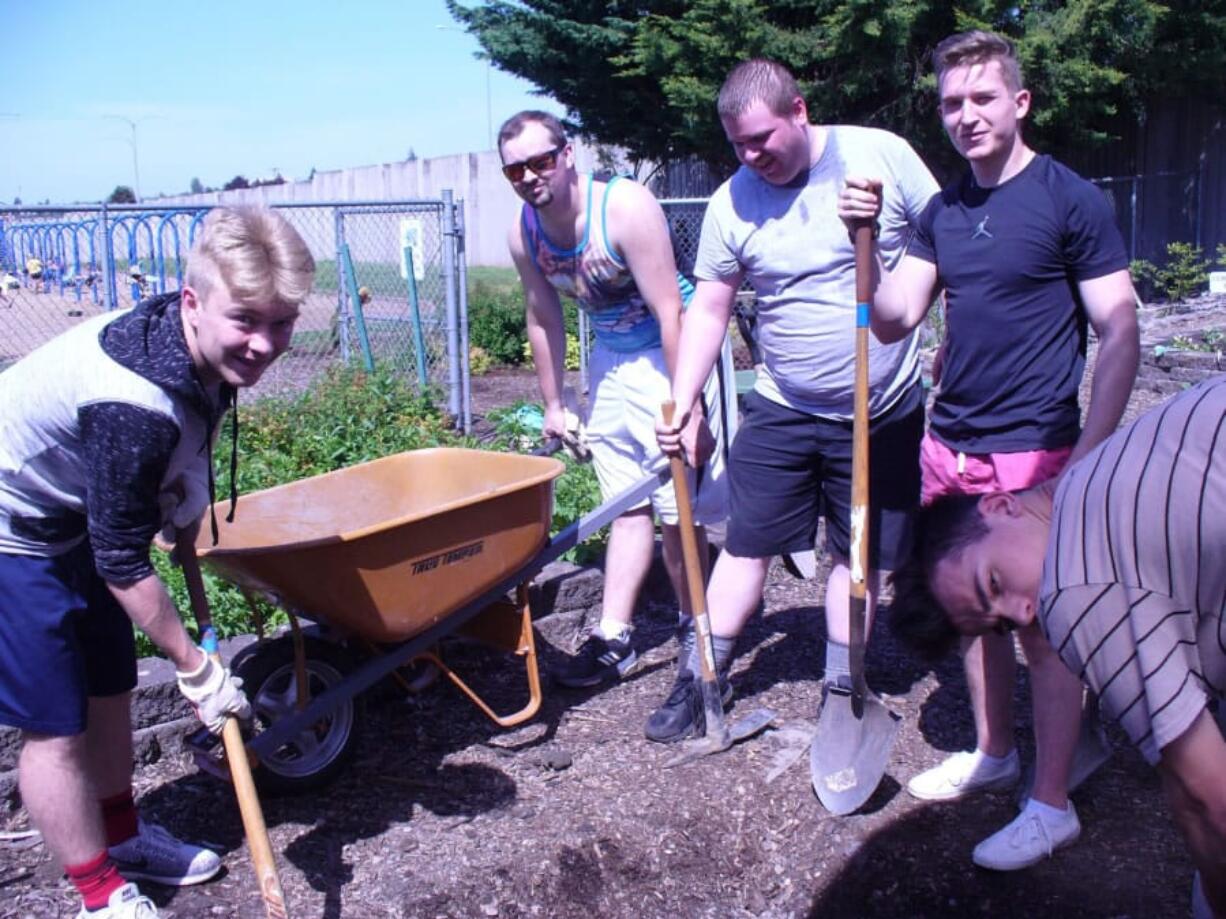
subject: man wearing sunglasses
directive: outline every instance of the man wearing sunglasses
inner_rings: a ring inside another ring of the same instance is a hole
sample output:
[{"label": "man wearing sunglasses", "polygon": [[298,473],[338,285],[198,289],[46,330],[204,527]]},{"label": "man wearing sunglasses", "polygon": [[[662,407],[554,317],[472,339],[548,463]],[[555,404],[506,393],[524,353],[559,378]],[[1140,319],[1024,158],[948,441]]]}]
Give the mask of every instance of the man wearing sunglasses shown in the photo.
[{"label": "man wearing sunglasses", "polygon": [[[589,317],[595,334],[586,430],[602,495],[607,499],[640,479],[661,459],[654,426],[662,403],[668,398],[680,331],[682,302],[692,289],[677,272],[665,214],[648,189],[620,177],[604,183],[576,170],[574,153],[557,118],[545,112],[523,111],[506,120],[497,136],[504,174],[524,202],[520,217],[509,230],[509,248],[523,285],[527,307],[527,329],[545,407],[544,435],[561,436],[567,433],[562,385],[566,338],[560,295],[570,296]],[[586,687],[622,677],[637,661],[631,641],[631,620],[638,593],[652,561],[655,536],[653,509],[662,522],[665,566],[680,602],[682,623],[689,613],[673,486],[666,486],[613,522],[607,549],[601,619],[577,653],[552,674],[563,686]],[[725,494],[722,461],[717,453],[696,484],[694,519],[699,524],[718,522],[724,517]],[[710,446],[719,429],[717,412],[708,425],[697,412],[690,431]],[[716,406],[717,384],[713,375],[704,387],[707,405]]]}]

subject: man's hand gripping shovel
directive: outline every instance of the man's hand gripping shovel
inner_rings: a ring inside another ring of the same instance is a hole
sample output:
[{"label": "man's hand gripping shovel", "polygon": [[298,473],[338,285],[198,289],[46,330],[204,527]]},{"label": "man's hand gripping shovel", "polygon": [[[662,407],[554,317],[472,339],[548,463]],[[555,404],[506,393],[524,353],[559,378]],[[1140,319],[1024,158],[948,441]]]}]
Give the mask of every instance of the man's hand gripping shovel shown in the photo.
[{"label": "man's hand gripping shovel", "polygon": [[[701,693],[704,711],[705,731],[703,736],[687,742],[682,753],[665,763],[666,768],[683,764],[704,756],[725,751],[735,743],[757,734],[768,726],[774,718],[774,713],[766,709],[758,709],[729,726],[725,720],[715,663],[714,649],[707,608],[704,578],[694,526],[691,498],[683,458],[678,454],[669,458],[678,511],[686,580],[694,619],[696,647],[699,653],[701,673]],[[663,403],[662,414],[666,424],[672,424],[676,404],[671,401]]]},{"label": "man's hand gripping shovel", "polygon": [[856,318],[856,342],[851,523],[849,629],[850,689],[829,683],[810,753],[812,784],[819,799],[832,814],[845,815],[854,812],[868,800],[879,785],[894,744],[900,718],[867,688],[864,671],[867,594],[869,481],[868,408],[868,360],[869,304],[872,293],[872,226],[862,223],[855,230]]},{"label": "man's hand gripping shovel", "polygon": [[[243,823],[267,919],[288,919],[285,899],[238,721],[231,717],[226,722],[222,736]],[[194,543],[193,532],[189,529],[176,531],[176,554],[183,570],[191,604],[204,649],[217,663],[221,662]]]}]

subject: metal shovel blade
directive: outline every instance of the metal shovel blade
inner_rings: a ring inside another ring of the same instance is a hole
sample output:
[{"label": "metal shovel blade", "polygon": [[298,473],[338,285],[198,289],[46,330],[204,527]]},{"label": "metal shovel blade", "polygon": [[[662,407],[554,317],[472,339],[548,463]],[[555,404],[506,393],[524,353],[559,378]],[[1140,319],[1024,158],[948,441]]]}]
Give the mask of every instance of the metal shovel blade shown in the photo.
[{"label": "metal shovel blade", "polygon": [[691,762],[706,756],[722,752],[730,748],[734,744],[760,733],[774,721],[775,713],[767,709],[758,709],[733,723],[723,731],[708,732],[702,736],[685,742],[681,752],[676,756],[665,762],[664,768],[671,768]]},{"label": "metal shovel blade", "polygon": [[871,797],[883,776],[901,719],[869,691],[858,698],[851,691],[831,686],[818,721],[817,729],[810,751],[812,785],[820,801],[830,813],[841,816],[853,813]]}]

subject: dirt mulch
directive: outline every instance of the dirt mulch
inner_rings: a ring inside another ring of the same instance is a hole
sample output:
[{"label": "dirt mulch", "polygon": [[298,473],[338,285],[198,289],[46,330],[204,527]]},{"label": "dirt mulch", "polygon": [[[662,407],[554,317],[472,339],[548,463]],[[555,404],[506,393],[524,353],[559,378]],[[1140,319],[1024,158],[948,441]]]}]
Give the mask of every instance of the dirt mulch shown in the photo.
[{"label": "dirt mulch", "polygon": [[[1173,917],[1186,915],[1192,867],[1164,806],[1157,776],[1114,730],[1115,756],[1073,796],[1084,828],[1079,843],[1026,871],[1003,875],[974,868],[969,857],[975,843],[1010,820],[1016,810],[1007,794],[937,805],[914,801],[901,787],[909,776],[974,741],[961,666],[951,659],[933,670],[916,665],[879,625],[870,644],[868,681],[904,717],[887,776],[865,810],[846,819],[828,816],[811,791],[806,746],[821,696],[821,584],[792,578],[777,565],[771,570],[763,609],[743,634],[733,674],[733,717],[764,705],[776,711],[776,730],[698,763],[667,771],[662,765],[676,751],[646,742],[641,725],[671,685],[675,652],[669,608],[648,608],[635,633],[642,663],[623,683],[590,692],[548,688],[542,712],[526,727],[501,733],[443,682],[418,695],[383,697],[368,704],[356,756],[341,780],[318,794],[265,800],[265,811],[293,916],[326,917],[709,917],[916,917],[989,916]],[[166,917],[262,917],[231,789],[196,770],[184,753],[171,751],[137,771],[143,810],[182,835],[223,851],[228,872],[215,882],[182,891],[146,886]],[[0,917],[73,916],[75,898],[40,844],[0,840]],[[480,673],[482,685],[505,711],[523,703],[513,666],[469,645],[452,649],[451,659]],[[475,376],[472,386],[478,413],[534,394],[530,373]],[[576,647],[585,627],[583,613],[538,620],[544,666]],[[1022,755],[1031,759],[1028,684],[1021,673],[1015,698]],[[1158,398],[1138,390],[1129,416]],[[5,818],[5,830],[25,825],[20,812]]]}]

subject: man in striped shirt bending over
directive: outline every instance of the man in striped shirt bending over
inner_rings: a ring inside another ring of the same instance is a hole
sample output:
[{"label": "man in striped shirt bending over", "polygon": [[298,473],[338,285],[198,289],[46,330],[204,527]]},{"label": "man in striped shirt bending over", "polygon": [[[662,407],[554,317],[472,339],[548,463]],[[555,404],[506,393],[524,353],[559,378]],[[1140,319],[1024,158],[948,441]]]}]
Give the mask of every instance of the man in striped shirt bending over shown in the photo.
[{"label": "man in striped shirt bending over", "polygon": [[914,649],[931,655],[949,644],[956,636],[1011,630],[1036,620],[1067,667],[1099,695],[1104,710],[1118,722],[1148,761],[1159,769],[1170,805],[1199,871],[1194,916],[1226,916],[1226,742],[1210,711],[1226,694],[1226,430],[1226,376],[1218,376],[1189,389],[1115,433],[1068,470],[1058,485],[1045,484],[1028,490],[946,498],[923,511],[915,556],[895,577],[897,630]]}]

